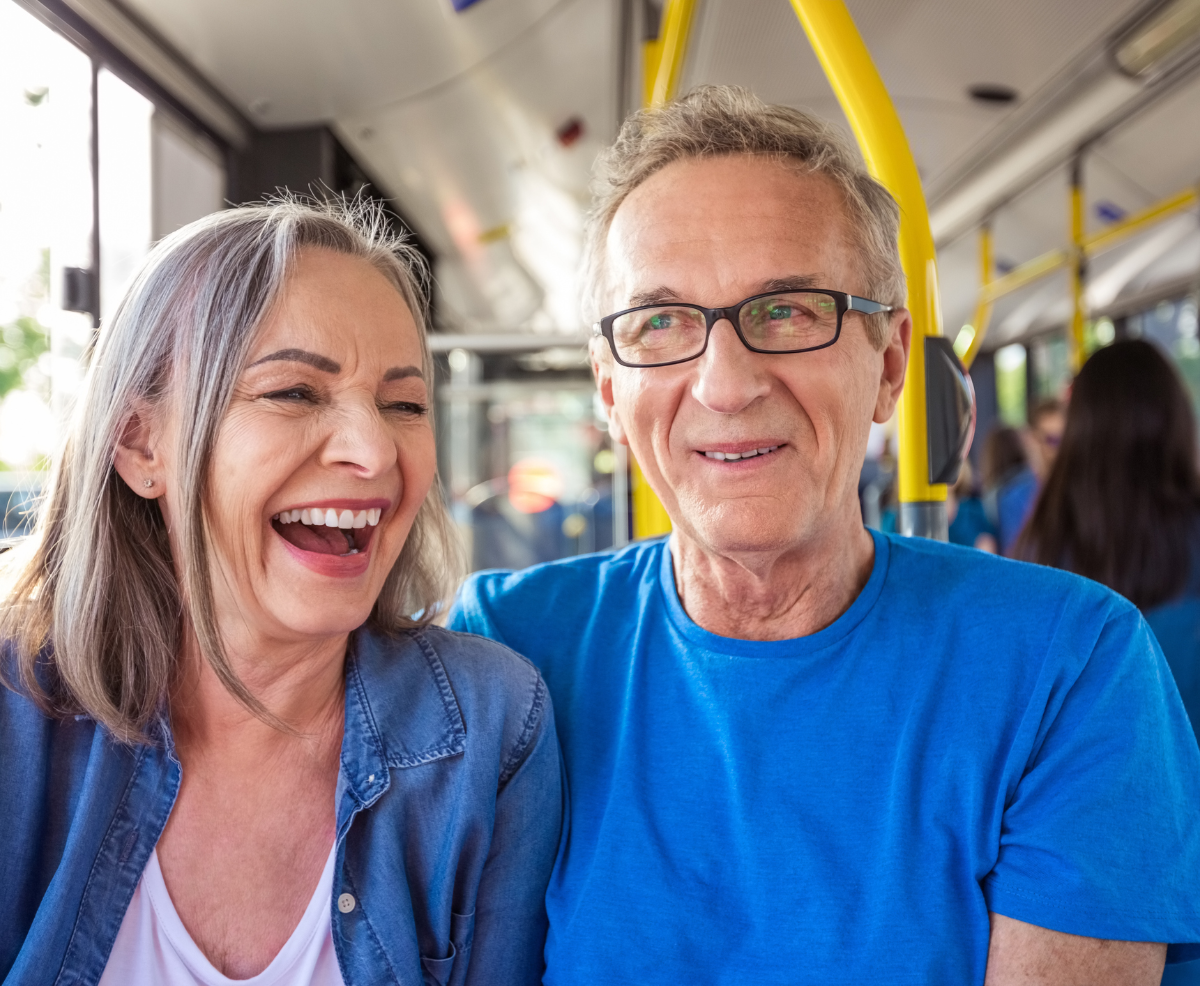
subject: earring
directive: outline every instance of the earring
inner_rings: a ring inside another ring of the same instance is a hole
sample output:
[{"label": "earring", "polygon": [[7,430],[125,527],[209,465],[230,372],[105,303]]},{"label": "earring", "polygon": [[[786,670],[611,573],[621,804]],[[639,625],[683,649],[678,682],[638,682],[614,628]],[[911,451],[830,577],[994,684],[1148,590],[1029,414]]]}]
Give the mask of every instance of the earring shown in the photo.
[{"label": "earring", "polygon": [[149,478],[143,480],[144,487],[149,488],[154,487],[154,480]]}]

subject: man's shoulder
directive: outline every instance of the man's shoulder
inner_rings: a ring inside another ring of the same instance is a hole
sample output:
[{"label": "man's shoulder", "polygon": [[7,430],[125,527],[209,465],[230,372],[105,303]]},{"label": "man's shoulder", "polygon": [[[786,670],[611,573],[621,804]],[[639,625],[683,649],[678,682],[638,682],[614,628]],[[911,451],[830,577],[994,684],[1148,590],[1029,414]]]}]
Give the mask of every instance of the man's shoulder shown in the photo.
[{"label": "man's shoulder", "polygon": [[968,607],[977,620],[1004,628],[1031,622],[1038,623],[1070,613],[1077,618],[1092,618],[1102,623],[1117,617],[1138,618],[1138,611],[1130,602],[1103,585],[1065,570],[997,556],[969,547],[926,539],[886,535],[889,545],[889,590],[924,599],[931,605],[948,612]]},{"label": "man's shoulder", "polygon": [[502,640],[520,648],[518,641],[529,631],[544,631],[554,625],[577,625],[588,620],[592,613],[637,595],[641,587],[658,580],[665,540],[639,542],[617,550],[573,557],[539,565],[519,571],[491,570],[475,573],[463,583],[451,615],[450,626]]}]

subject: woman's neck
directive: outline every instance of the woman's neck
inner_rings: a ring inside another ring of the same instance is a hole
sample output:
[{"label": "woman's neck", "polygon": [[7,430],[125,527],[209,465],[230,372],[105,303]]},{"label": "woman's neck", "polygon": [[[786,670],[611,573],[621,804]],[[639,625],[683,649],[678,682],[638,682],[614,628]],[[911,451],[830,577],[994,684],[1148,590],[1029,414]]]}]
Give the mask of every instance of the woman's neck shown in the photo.
[{"label": "woman's neck", "polygon": [[181,658],[182,672],[171,694],[171,719],[176,747],[182,759],[214,758],[260,764],[279,755],[295,755],[297,745],[309,748],[312,756],[325,760],[333,743],[340,748],[344,719],[344,666],[348,636],[293,645],[248,647],[244,644],[228,651],[228,657],[232,670],[255,699],[293,731],[285,732],[259,718],[226,688],[208,661],[201,655],[195,636],[189,632]]}]

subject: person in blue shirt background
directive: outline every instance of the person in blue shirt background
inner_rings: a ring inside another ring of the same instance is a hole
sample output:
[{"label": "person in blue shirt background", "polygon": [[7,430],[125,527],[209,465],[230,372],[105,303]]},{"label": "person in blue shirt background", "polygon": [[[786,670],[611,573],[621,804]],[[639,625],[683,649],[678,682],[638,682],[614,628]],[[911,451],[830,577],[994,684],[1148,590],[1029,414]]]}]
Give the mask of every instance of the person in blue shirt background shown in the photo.
[{"label": "person in blue shirt background", "polygon": [[996,551],[996,530],[988,516],[981,498],[975,486],[973,473],[969,461],[963,461],[957,482],[947,490],[947,507],[948,533],[950,543],[973,547],[992,552]]},{"label": "person in blue shirt background", "polygon": [[[1200,727],[1200,472],[1197,468],[1196,430],[1189,393],[1168,361],[1150,342],[1126,339],[1091,355],[1074,383],[1060,451],[1017,548],[1022,557],[1079,572],[1116,590],[1142,609],[1177,682],[1194,730]],[[1164,984],[1200,984],[1200,961],[1168,969]]]},{"label": "person in blue shirt background", "polygon": [[449,625],[503,641],[539,666],[553,698],[570,795],[567,831],[549,888],[545,984],[892,983],[1158,983],[1165,959],[1186,959],[1200,948],[1200,754],[1163,658],[1138,610],[1111,591],[1074,575],[939,543],[867,532],[856,490],[870,423],[888,420],[903,386],[911,329],[897,247],[898,208],[829,124],[731,87],[703,87],[663,107],[633,115],[601,162],[587,244],[586,304],[598,321],[590,355],[613,438],[627,444],[674,524],[671,537],[513,572],[480,572],[463,585]]},{"label": "person in blue shirt background", "polygon": [[1065,419],[1063,403],[1056,399],[1045,399],[1037,404],[1030,413],[1028,429],[1015,433],[1024,449],[1024,464],[999,481],[994,496],[998,540],[1001,553],[1010,556],[1023,527],[1032,512],[1041,486],[1052,468],[1062,437]]}]

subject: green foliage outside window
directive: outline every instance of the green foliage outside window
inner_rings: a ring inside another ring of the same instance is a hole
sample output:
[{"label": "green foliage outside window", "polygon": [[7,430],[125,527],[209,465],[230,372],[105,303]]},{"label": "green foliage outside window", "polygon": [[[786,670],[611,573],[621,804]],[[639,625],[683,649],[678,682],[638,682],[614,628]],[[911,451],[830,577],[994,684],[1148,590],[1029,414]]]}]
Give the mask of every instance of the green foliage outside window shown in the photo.
[{"label": "green foliage outside window", "polygon": [[26,373],[37,365],[39,357],[49,349],[48,331],[33,316],[22,316],[0,328],[0,399],[13,390],[23,385]]}]

